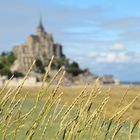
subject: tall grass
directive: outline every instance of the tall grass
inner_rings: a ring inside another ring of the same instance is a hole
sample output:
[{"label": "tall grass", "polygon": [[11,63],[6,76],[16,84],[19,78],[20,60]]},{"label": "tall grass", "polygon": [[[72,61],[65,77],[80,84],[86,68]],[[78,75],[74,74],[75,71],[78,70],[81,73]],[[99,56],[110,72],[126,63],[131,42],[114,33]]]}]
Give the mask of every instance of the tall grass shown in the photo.
[{"label": "tall grass", "polygon": [[[18,140],[26,139],[29,140],[33,139],[40,140],[112,140],[117,139],[119,140],[124,139],[128,140],[135,139],[140,140],[140,124],[138,119],[135,123],[129,123],[128,118],[123,118],[124,115],[138,98],[139,98],[140,94],[139,94],[126,106],[122,107],[122,103],[127,93],[126,91],[123,97],[118,105],[118,108],[115,112],[110,118],[106,118],[106,105],[110,99],[110,90],[104,99],[100,101],[100,105],[96,108],[94,106],[94,102],[96,101],[96,97],[101,93],[100,87],[95,84],[92,90],[90,92],[87,88],[88,85],[84,88],[70,105],[63,104],[61,100],[64,93],[59,90],[65,74],[65,72],[61,67],[58,71],[50,81],[46,85],[46,81],[50,71],[53,57],[48,67],[41,86],[35,101],[34,100],[30,106],[28,106],[28,95],[31,94],[27,92],[24,97],[20,97],[20,93],[23,87],[25,81],[28,77],[35,63],[35,61],[32,65],[21,84],[15,88],[7,88],[12,78],[6,84],[1,90],[0,93],[1,100],[0,101],[0,139],[5,140],[5,139]],[[54,81],[58,78],[59,76],[59,79],[53,90],[49,90]],[[41,100],[46,97],[45,101]],[[6,93],[4,92],[6,89]]]}]

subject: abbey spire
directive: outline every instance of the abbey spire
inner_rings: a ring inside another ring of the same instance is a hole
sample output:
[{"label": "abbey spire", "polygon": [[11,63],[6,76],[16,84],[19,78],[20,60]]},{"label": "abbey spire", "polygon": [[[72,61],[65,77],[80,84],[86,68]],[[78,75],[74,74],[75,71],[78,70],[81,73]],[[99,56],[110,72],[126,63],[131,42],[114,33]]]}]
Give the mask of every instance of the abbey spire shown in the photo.
[{"label": "abbey spire", "polygon": [[43,25],[42,18],[43,17],[40,17],[39,24],[37,28],[37,33],[40,37],[41,36],[45,33],[45,29]]}]

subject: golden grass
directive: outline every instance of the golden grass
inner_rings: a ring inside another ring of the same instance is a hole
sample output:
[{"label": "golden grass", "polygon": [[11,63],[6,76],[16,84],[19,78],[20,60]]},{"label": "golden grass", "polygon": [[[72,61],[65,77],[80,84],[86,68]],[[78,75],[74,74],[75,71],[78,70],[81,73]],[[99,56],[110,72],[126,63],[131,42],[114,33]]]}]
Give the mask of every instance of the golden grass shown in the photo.
[{"label": "golden grass", "polygon": [[[94,106],[95,108],[99,106],[102,100],[105,98],[109,91],[110,97],[110,98],[106,106],[106,114],[108,117],[112,115],[118,108],[120,109],[130,103],[135,96],[139,93],[140,89],[140,87],[138,86],[134,86],[129,88],[121,86],[113,87],[109,87],[105,86],[107,87],[103,87],[99,90],[101,90],[101,93],[97,96],[95,101],[94,102]],[[58,90],[63,91],[62,102],[65,103],[70,104],[77,97],[84,87],[85,86],[81,86],[63,87],[62,85],[61,89]],[[130,120],[134,121],[138,119],[139,119],[140,101],[140,99],[138,99],[125,115],[125,117],[130,118]],[[29,93],[28,95],[28,99],[33,100],[35,100],[38,93],[40,89],[39,87],[29,88],[30,87],[25,87],[21,90],[19,98],[20,97],[24,97],[27,92]],[[94,86],[90,86],[86,89],[90,91],[94,89]],[[54,89],[51,87],[48,92],[50,92]],[[47,98],[47,96],[46,96],[41,100],[46,100]],[[124,101],[121,101],[122,99],[125,93]],[[120,107],[120,102],[121,102],[121,106]],[[127,94],[125,94],[126,93],[127,90]],[[6,89],[5,92],[7,91]],[[109,90],[110,89],[110,92]]]},{"label": "golden grass", "polygon": [[[60,86],[64,76],[65,72],[63,69],[60,69],[52,79],[47,83],[47,87],[45,84],[50,70],[52,59],[49,65],[40,88],[27,88],[23,87],[24,83],[30,72],[34,64],[32,65],[24,79],[22,84],[14,88],[8,88],[7,85],[1,89],[0,94],[1,99],[0,104],[0,138],[3,140],[8,139],[17,140],[15,139],[40,140],[99,140],[130,139],[139,139],[140,134],[139,121],[140,120],[139,113],[139,106],[140,98],[139,87],[132,87],[128,88],[124,87],[110,87],[112,88],[104,87],[100,87],[96,85],[90,86],[80,87],[62,87]],[[57,76],[59,76],[59,79],[56,85],[52,87],[51,85]]]}]

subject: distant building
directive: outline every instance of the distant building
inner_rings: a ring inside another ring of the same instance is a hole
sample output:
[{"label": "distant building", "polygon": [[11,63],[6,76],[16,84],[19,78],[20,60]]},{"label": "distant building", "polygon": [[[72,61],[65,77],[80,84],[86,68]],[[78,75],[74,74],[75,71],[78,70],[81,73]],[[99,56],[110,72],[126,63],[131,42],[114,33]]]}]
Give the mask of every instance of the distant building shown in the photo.
[{"label": "distant building", "polygon": [[17,58],[15,65],[14,67],[13,65],[14,70],[16,70],[27,71],[33,62],[33,61],[38,59],[42,61],[44,63],[48,62],[53,55],[56,58],[54,59],[60,60],[62,57],[63,56],[62,47],[60,44],[55,44],[53,40],[53,38],[51,34],[46,32],[41,20],[40,21],[39,26],[37,28],[36,34],[34,35],[30,35],[27,40],[24,44],[15,46],[13,49],[13,51]]},{"label": "distant building", "polygon": [[105,84],[114,84],[115,80],[114,82],[114,79],[113,75],[104,75],[102,78],[102,83]]}]

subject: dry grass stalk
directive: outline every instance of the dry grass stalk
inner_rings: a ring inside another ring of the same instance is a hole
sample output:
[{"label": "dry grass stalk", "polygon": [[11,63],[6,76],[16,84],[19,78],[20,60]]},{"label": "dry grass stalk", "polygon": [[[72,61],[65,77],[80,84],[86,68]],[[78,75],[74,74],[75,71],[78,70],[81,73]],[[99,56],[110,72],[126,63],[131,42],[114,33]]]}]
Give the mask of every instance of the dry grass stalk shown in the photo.
[{"label": "dry grass stalk", "polygon": [[[49,135],[49,129],[53,130],[55,127],[54,134],[51,138],[53,140],[80,140],[84,139],[93,140],[103,140],[101,139],[108,140],[106,139],[114,140],[118,135],[126,123],[127,117],[125,121],[120,120],[122,117],[139,97],[140,93],[126,106],[119,110],[115,112],[109,120],[104,114],[106,108],[106,104],[107,104],[110,98],[110,89],[108,90],[106,95],[104,99],[100,101],[100,105],[96,108],[94,106],[96,99],[102,92],[100,87],[95,85],[93,89],[90,91],[87,90],[87,86],[83,89],[73,102],[69,106],[61,104],[61,99],[63,92],[59,93],[59,89],[65,74],[65,72],[61,67],[58,71],[50,81],[46,85],[47,78],[51,69],[51,65],[54,58],[52,58],[48,66],[48,68],[44,76],[43,82],[38,93],[36,100],[32,107],[25,112],[23,112],[25,103],[26,104],[28,97],[27,95],[19,98],[20,93],[23,87],[24,83],[28,77],[35,63],[33,63],[26,75],[23,81],[20,85],[13,89],[8,89],[4,95],[3,93],[7,88],[12,78],[7,83],[0,92],[1,97],[0,106],[0,136],[3,140],[11,138],[12,140],[16,140],[18,136],[23,130],[22,126],[26,126],[24,129],[25,134],[24,135],[24,139],[30,140],[34,139],[38,134],[40,139],[40,140],[44,140]],[[140,124],[138,119],[135,123],[130,125],[130,128],[128,134],[129,140],[131,139],[135,129],[139,128],[138,124]],[[48,90],[51,88],[51,84],[56,80],[58,76],[60,77],[58,81],[53,90]],[[126,96],[129,89],[127,89],[120,101],[119,106],[120,107]],[[46,100],[43,105],[39,110],[40,104],[44,96],[47,96]],[[32,121],[28,123],[28,119],[32,117],[36,112],[38,111],[38,115],[34,116]],[[138,129],[138,140],[139,140],[139,135],[140,129]]]}]

